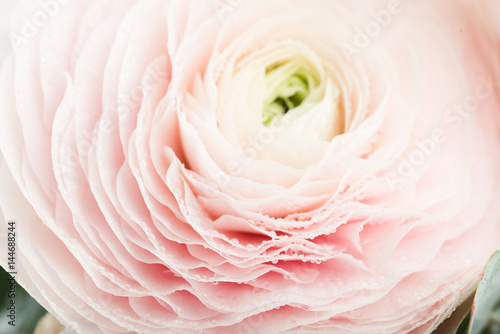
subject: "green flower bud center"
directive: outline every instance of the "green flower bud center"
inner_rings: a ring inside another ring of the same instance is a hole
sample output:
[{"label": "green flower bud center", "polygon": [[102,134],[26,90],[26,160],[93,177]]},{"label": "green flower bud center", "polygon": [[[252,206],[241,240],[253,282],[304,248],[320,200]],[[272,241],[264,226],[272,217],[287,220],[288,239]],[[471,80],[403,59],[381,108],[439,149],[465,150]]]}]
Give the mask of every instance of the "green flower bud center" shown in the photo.
[{"label": "green flower bud center", "polygon": [[286,63],[273,65],[266,69],[265,84],[266,85],[262,119],[263,124],[267,126],[271,124],[273,120],[281,118],[289,111],[302,105],[312,91],[318,84],[317,78],[299,61],[291,61]]}]

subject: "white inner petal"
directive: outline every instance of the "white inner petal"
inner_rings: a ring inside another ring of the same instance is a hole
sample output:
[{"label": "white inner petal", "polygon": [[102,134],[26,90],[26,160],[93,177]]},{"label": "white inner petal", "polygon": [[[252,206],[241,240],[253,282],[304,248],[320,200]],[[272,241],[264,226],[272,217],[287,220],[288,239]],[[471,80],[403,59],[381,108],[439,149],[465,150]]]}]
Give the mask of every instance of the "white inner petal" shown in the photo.
[{"label": "white inner petal", "polygon": [[[218,122],[222,127],[231,126],[232,129],[220,129],[222,133],[236,133],[237,144],[242,152],[253,159],[276,161],[297,168],[304,168],[320,160],[326,151],[329,142],[344,131],[344,116],[341,106],[341,94],[334,77],[326,71],[320,59],[308,46],[300,42],[287,40],[278,43],[274,43],[240,60],[232,77],[230,99],[218,100],[221,104],[217,114]],[[303,95],[292,103],[278,99],[284,96],[292,96],[298,92]],[[284,108],[277,105],[272,117],[266,117],[270,106],[278,100]],[[299,82],[297,78],[304,82]]]},{"label": "white inner petal", "polygon": [[309,101],[297,108],[290,110],[284,117],[285,128],[283,132],[284,136],[305,138],[325,141],[329,141],[339,134],[343,133],[343,115],[342,111],[339,107],[340,92],[337,86],[328,78],[326,84],[324,96],[322,100],[317,103]]}]

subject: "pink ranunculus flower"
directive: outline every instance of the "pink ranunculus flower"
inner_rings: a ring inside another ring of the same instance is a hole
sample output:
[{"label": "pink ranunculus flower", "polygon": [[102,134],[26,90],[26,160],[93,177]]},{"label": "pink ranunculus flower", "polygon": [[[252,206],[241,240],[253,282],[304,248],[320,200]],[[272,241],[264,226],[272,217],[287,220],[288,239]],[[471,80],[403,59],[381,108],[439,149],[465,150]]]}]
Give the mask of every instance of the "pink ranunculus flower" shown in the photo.
[{"label": "pink ranunculus flower", "polygon": [[[22,2],[12,20],[10,35],[14,50],[4,62],[0,82],[0,208],[2,245],[7,243],[9,222],[16,221],[16,271],[19,282],[68,329],[80,333],[431,333],[473,289],[490,254],[500,245],[500,121],[499,98],[500,63],[497,28],[480,1],[424,0],[420,1],[232,0],[55,0]],[[9,263],[3,255],[0,262],[5,269]]]}]

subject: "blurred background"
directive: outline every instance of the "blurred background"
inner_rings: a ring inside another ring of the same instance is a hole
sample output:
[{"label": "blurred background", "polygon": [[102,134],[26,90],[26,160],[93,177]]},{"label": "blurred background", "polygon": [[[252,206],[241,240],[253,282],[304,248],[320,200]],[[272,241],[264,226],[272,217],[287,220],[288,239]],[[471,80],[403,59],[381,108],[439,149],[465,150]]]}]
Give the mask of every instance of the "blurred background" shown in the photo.
[{"label": "blurred background", "polygon": [[16,294],[15,299],[16,311],[15,328],[7,323],[11,320],[7,316],[9,311],[6,309],[10,304],[11,298],[8,297],[8,291],[11,283],[7,280],[11,277],[1,266],[0,269],[0,334],[9,334],[13,333],[20,334],[32,334],[39,320],[47,311],[41,306],[20,286],[16,282]]}]

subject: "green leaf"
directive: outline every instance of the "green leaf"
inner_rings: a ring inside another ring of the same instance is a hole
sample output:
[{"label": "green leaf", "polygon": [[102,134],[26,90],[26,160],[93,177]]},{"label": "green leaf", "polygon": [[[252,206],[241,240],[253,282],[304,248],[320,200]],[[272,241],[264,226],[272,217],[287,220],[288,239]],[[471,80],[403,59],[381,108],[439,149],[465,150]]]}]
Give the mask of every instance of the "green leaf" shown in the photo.
[{"label": "green leaf", "polygon": [[[38,321],[47,311],[35,301],[21,286],[16,283],[15,286],[15,297],[8,295],[11,288],[10,280],[10,275],[0,266],[0,333],[5,334],[15,333],[18,334],[31,334],[33,331]],[[6,309],[11,303],[12,299],[15,303],[15,326],[12,326],[7,322],[11,321],[8,316],[10,311]]]},{"label": "green leaf", "polygon": [[469,333],[469,328],[470,324],[471,314],[469,313],[461,323],[456,332],[456,334],[465,334]]},{"label": "green leaf", "polygon": [[484,276],[479,285],[476,293],[470,327],[470,334],[489,334],[500,333],[500,251],[496,251],[492,256],[485,270]]}]

